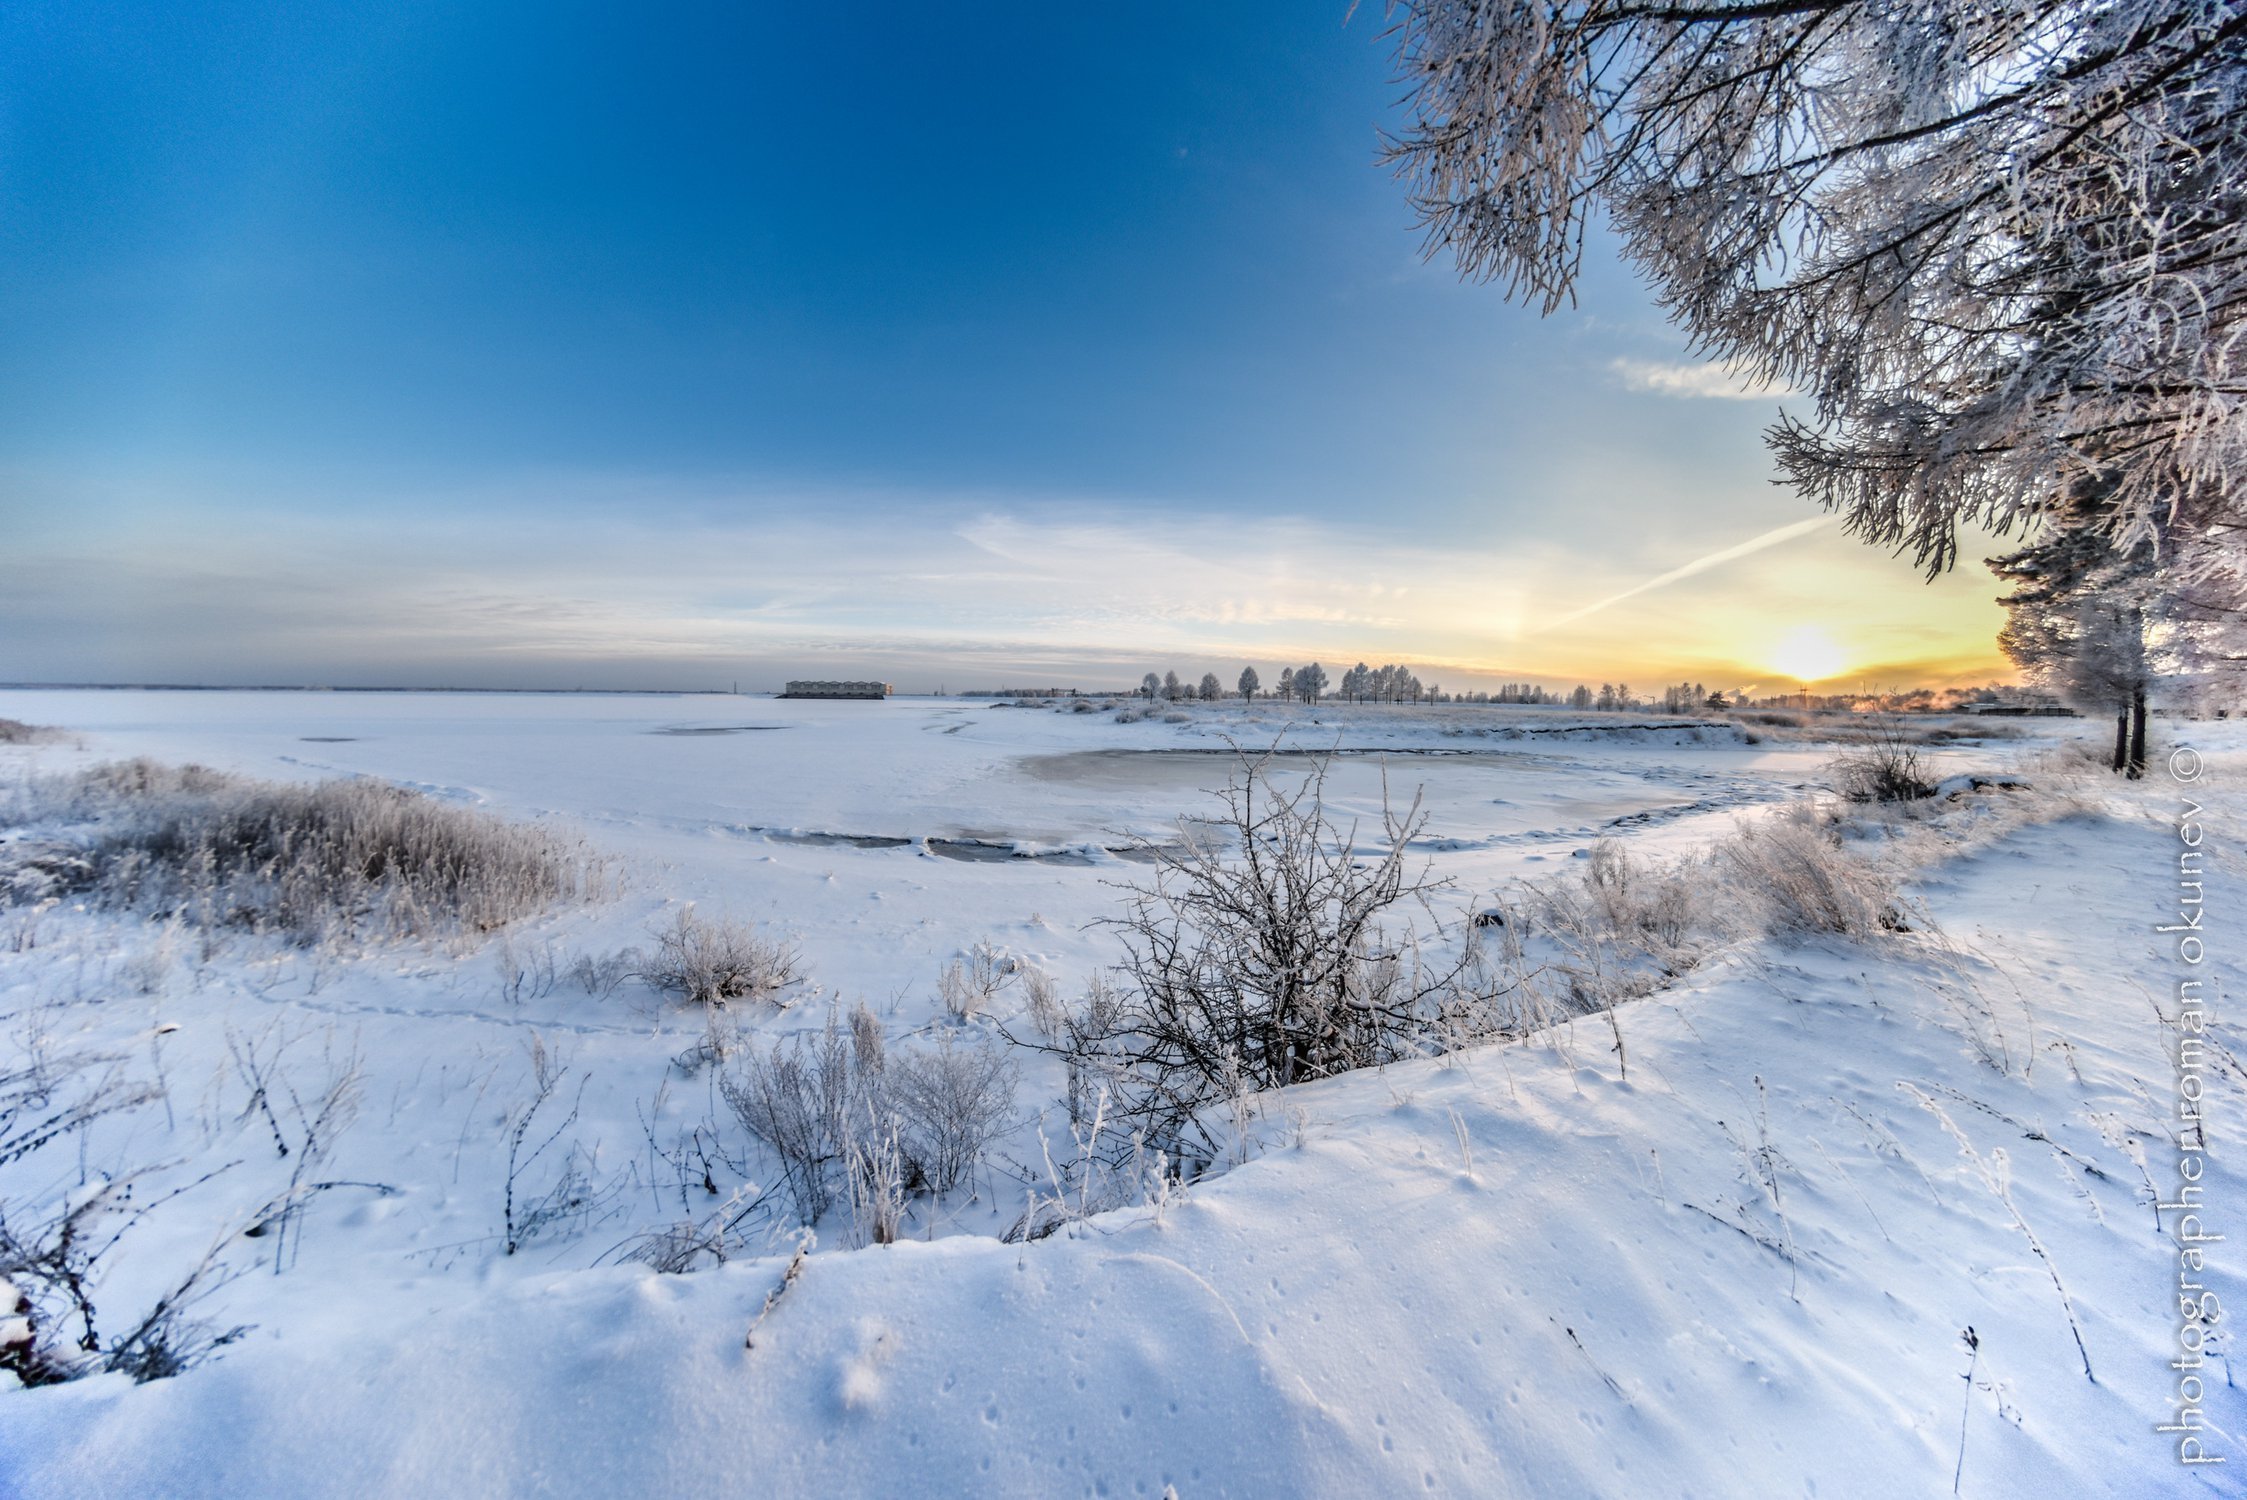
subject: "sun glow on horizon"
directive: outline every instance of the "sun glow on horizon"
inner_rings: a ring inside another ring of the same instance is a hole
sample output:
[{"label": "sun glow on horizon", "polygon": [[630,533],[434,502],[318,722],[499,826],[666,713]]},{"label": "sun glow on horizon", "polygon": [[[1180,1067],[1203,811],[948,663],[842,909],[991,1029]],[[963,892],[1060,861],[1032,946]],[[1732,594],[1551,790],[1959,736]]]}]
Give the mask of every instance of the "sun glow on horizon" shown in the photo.
[{"label": "sun glow on horizon", "polygon": [[1805,625],[1796,627],[1780,640],[1768,655],[1768,664],[1773,671],[1804,684],[1824,681],[1839,675],[1847,666],[1848,656],[1828,631],[1816,626]]}]

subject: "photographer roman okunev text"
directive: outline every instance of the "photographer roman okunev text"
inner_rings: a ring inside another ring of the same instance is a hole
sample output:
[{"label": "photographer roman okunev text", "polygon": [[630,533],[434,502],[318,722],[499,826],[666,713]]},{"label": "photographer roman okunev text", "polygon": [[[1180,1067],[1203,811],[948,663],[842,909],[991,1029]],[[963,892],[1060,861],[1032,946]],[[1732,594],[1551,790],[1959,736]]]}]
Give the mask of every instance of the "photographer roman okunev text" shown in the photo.
[{"label": "photographer roman okunev text", "polygon": [[[2210,1331],[2221,1319],[2220,1302],[2205,1280],[2208,1247],[2225,1239],[2209,1227],[2204,1192],[2207,1143],[2203,1105],[2207,1081],[2206,1039],[2210,1017],[2203,873],[2205,829],[2202,804],[2184,794],[2177,815],[2176,921],[2159,924],[2155,931],[2173,938],[2177,978],[2176,1135],[2178,1187],[2175,1200],[2157,1205],[2177,1215],[2171,1228],[2177,1253],[2177,1358],[2172,1360],[2174,1417],[2156,1430],[2175,1436],[2177,1461],[2184,1465],[2222,1464],[2226,1458],[2207,1449],[2203,1411],[2205,1349]],[[2204,768],[2200,755],[2188,747],[2180,747],[2168,758],[2172,777],[2184,788],[2198,781]]]}]

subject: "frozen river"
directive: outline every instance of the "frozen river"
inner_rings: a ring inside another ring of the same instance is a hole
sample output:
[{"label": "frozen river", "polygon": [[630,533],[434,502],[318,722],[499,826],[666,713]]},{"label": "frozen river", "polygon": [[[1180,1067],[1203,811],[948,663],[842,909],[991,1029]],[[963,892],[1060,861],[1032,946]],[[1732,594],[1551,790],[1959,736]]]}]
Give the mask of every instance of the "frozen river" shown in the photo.
[{"label": "frozen river", "polygon": [[1249,755],[1273,750],[1271,774],[1286,784],[1324,762],[1328,804],[1342,822],[1377,831],[1383,808],[1420,800],[1426,821],[1416,845],[1466,904],[1605,835],[1674,848],[1703,842],[1741,813],[1816,785],[1830,745],[1754,742],[1733,723],[1485,707],[1194,706],[1180,722],[956,699],[904,698],[872,703],[665,695],[0,690],[0,716],[68,729],[82,748],[38,751],[42,765],[139,755],[271,777],[373,776],[511,816],[554,821],[618,861],[633,897],[604,919],[625,942],[666,902],[691,899],[781,926],[802,941],[815,970],[841,988],[887,994],[921,983],[965,938],[989,935],[1068,972],[1095,967],[1104,957],[1086,926],[1113,912],[1142,845],[1175,842],[1181,824],[1216,811],[1213,794]]}]

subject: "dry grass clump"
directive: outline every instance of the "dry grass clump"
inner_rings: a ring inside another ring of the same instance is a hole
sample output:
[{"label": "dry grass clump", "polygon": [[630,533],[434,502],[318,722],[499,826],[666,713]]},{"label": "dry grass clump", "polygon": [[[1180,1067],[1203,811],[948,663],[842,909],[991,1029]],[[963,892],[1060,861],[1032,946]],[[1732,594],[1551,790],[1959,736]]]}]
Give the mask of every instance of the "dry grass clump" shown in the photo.
[{"label": "dry grass clump", "polygon": [[308,945],[339,938],[416,938],[490,931],[586,888],[591,873],[584,857],[546,832],[373,780],[349,780],[300,785],[265,782],[191,766],[173,768],[142,759],[29,781],[0,803],[0,831],[18,835],[0,848],[0,904],[34,903],[61,895],[90,894],[102,904],[181,919],[203,930],[226,926],[275,933]]},{"label": "dry grass clump", "polygon": [[1763,928],[1774,934],[1830,934],[1858,938],[1909,929],[1899,905],[1896,878],[1885,862],[1845,845],[1839,825],[1824,820],[1807,808],[1794,813],[1743,823],[1733,838],[1718,846],[1715,857],[1733,892],[1762,919]]},{"label": "dry grass clump", "polygon": [[1663,862],[1635,857],[1618,841],[1605,837],[1590,847],[1578,882],[1560,881],[1524,888],[1512,911],[1517,938],[1530,941],[1534,961],[1516,963],[1518,985],[1541,991],[1559,980],[1561,992],[1550,997],[1554,1014],[1584,1014],[1653,992],[1698,963],[1717,935],[1719,912],[1706,858]]},{"label": "dry grass clump", "polygon": [[642,976],[653,987],[673,993],[689,1003],[720,1007],[733,1001],[771,997],[800,977],[797,953],[788,943],[763,938],[752,925],[699,917],[690,903],[679,910],[672,925],[656,932],[657,951]]},{"label": "dry grass clump", "polygon": [[0,744],[33,744],[54,742],[64,737],[60,731],[48,727],[33,725],[0,716]]}]

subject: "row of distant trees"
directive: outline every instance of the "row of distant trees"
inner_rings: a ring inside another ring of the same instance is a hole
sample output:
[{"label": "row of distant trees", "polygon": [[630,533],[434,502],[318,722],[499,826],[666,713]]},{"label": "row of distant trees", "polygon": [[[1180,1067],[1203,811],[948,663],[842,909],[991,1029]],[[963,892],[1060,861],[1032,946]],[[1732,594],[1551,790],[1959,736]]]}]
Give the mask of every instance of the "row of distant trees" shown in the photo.
[{"label": "row of distant trees", "polygon": [[[1508,683],[1495,690],[1446,694],[1437,683],[1423,683],[1410,669],[1390,663],[1375,668],[1362,662],[1344,671],[1338,683],[1332,683],[1322,663],[1283,668],[1275,686],[1268,695],[1254,666],[1243,667],[1233,693],[1245,701],[1263,696],[1315,705],[1328,696],[1351,702],[1555,705],[1587,710],[1684,713],[1729,707],[1721,692],[1711,693],[1700,683],[1680,682],[1643,699],[1623,683],[1581,684],[1564,693],[1527,683]],[[1138,691],[1147,701],[1216,701],[1228,696],[1215,672],[1206,672],[1195,685],[1172,670],[1159,675],[1148,671]]]}]

